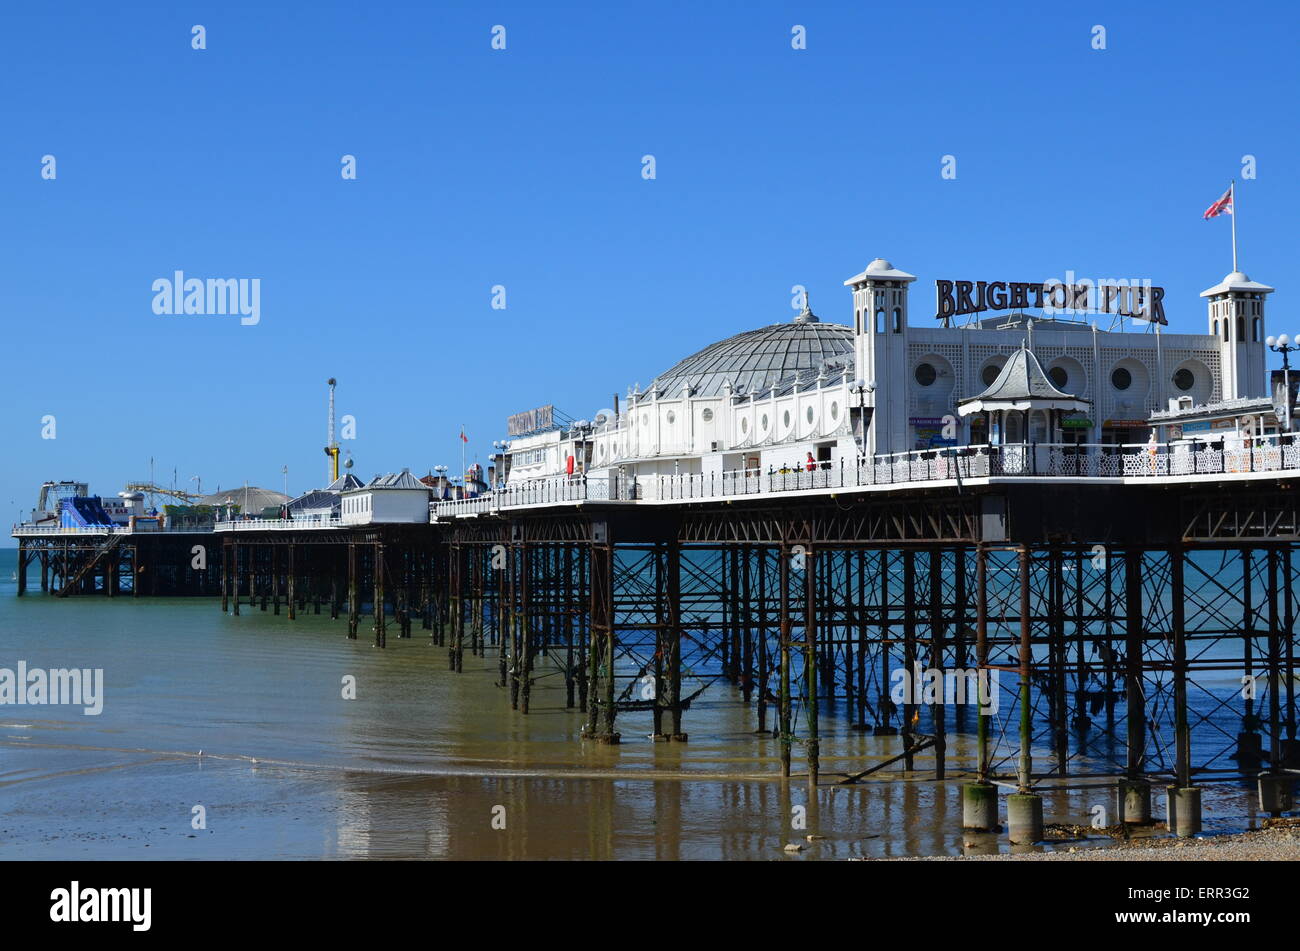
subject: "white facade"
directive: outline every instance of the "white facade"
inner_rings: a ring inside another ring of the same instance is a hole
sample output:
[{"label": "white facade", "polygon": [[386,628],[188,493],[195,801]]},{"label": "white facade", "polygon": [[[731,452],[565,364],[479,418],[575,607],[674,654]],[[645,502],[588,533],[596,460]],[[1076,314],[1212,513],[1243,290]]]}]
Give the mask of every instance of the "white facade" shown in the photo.
[{"label": "white facade", "polygon": [[114,523],[125,525],[129,523],[131,516],[141,516],[145,514],[145,498],[143,494],[138,492],[121,492],[116,498],[110,497],[102,497],[101,504]]},{"label": "white facade", "polygon": [[363,487],[346,490],[341,493],[340,521],[344,525],[356,525],[376,523],[425,523],[429,518],[430,489],[410,474],[408,469],[400,473],[377,477]]},{"label": "white facade", "polygon": [[[1091,410],[1063,421],[1070,440],[1081,443],[1142,443],[1149,437],[1148,417],[1180,396],[1199,404],[1266,396],[1264,302],[1272,289],[1235,272],[1202,294],[1208,304],[1206,334],[1165,334],[1157,324],[1139,331],[1109,331],[1080,320],[1013,314],[956,327],[910,325],[907,300],[914,277],[880,258],[845,283],[852,291],[851,325],[824,324],[806,307],[793,321],[730,337],[684,360],[644,390],[631,389],[621,411],[598,414],[593,423],[516,438],[509,443],[509,483],[566,473],[566,457],[589,458],[588,471],[595,477],[615,472],[643,476],[809,467],[810,462],[833,466],[868,455],[987,441],[981,418],[960,418],[956,403],[983,392],[1013,352],[1026,345],[1058,389],[1090,404]],[[1034,442],[1046,435],[1030,432],[1007,436]]]},{"label": "white facade", "polygon": [[510,481],[520,481],[568,472],[568,458],[573,457],[573,473],[580,474],[589,468],[591,445],[577,431],[557,428],[512,439],[510,445]]}]

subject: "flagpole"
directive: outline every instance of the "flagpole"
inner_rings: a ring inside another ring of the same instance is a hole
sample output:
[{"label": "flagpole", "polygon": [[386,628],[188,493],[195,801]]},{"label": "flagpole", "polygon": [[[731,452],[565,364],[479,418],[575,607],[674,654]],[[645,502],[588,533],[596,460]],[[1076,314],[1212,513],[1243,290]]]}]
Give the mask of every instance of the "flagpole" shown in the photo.
[{"label": "flagpole", "polygon": [[[467,441],[466,439],[464,423],[462,424],[461,438],[462,464],[461,475],[463,486],[465,483],[465,446]],[[1235,224],[1235,217],[1234,222]],[[1235,256],[1235,249],[1234,254]]]},{"label": "flagpole", "polygon": [[1237,250],[1236,227],[1237,209],[1235,191],[1235,179],[1233,179],[1230,184],[1232,219],[1232,238],[1233,260],[1233,272],[1238,272],[1237,259]]}]

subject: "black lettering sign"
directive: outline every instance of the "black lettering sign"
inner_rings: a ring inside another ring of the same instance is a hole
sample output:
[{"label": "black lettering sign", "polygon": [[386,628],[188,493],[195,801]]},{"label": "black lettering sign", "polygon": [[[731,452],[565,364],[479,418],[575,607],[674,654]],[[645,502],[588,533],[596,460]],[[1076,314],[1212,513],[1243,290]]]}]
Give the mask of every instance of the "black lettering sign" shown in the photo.
[{"label": "black lettering sign", "polygon": [[946,319],[956,314],[956,305],[953,295],[953,282],[946,280],[936,280],[936,319]]},{"label": "black lettering sign", "polygon": [[1093,284],[1089,281],[1068,285],[1058,280],[1042,282],[1003,282],[936,280],[936,319],[947,320],[956,316],[1001,310],[1043,309],[1045,305],[1057,310],[1084,314],[1098,312],[1142,319],[1167,325],[1163,303],[1164,289],[1143,283]]}]

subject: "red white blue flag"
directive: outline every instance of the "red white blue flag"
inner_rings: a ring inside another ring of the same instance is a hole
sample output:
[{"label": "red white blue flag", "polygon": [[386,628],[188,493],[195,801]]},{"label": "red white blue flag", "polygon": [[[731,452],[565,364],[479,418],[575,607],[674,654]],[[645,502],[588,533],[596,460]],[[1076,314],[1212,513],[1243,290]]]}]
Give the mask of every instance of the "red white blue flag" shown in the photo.
[{"label": "red white blue flag", "polygon": [[1230,186],[1230,188],[1214,203],[1204,212],[1203,219],[1209,219],[1224,213],[1233,214],[1233,192],[1234,186]]}]

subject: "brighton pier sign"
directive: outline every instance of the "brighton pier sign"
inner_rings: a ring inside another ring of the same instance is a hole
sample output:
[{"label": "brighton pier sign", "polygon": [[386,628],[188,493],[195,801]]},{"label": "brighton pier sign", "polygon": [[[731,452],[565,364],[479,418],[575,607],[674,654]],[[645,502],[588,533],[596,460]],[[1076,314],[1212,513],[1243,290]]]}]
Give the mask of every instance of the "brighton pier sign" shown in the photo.
[{"label": "brighton pier sign", "polygon": [[548,405],[508,416],[507,424],[507,435],[513,437],[532,433],[554,427],[554,410],[553,405]]},{"label": "brighton pier sign", "polygon": [[1152,286],[1150,281],[1119,279],[1096,281],[1074,278],[1073,272],[1067,272],[1067,281],[1053,279],[1042,282],[1003,282],[936,280],[936,319],[947,321],[953,317],[990,311],[1040,309],[1049,314],[1107,314],[1167,325],[1163,304],[1164,288]]}]

